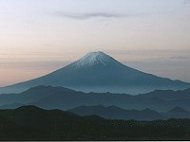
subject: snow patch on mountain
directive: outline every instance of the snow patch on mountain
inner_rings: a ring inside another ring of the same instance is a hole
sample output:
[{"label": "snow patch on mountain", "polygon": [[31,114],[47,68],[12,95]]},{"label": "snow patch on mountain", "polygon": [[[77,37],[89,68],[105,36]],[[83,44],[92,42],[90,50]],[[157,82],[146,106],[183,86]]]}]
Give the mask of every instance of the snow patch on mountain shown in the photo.
[{"label": "snow patch on mountain", "polygon": [[84,66],[102,65],[106,66],[107,65],[119,64],[119,62],[118,62],[114,59],[106,54],[100,51],[96,52],[92,52],[87,54],[83,57],[77,61],[76,62],[75,61],[73,65],[78,68]]}]

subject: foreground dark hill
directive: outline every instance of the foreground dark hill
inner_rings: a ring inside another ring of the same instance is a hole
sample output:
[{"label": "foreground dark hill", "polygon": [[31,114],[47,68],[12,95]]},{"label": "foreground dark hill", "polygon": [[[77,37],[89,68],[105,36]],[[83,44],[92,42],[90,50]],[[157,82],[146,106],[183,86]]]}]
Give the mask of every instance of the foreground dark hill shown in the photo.
[{"label": "foreground dark hill", "polygon": [[169,89],[173,90],[184,89],[190,87],[190,84],[181,81],[166,79],[168,78],[163,78],[150,74],[145,73],[135,69],[128,67],[102,52],[93,52],[88,54],[79,60],[64,67],[54,72],[39,78],[10,86],[2,88],[0,90],[1,93],[12,93],[21,92],[35,86],[42,85],[62,86],[73,89],[88,92],[105,92],[120,93],[124,93],[137,94],[152,91],[156,89]]},{"label": "foreground dark hill", "polygon": [[59,110],[45,110],[32,106],[26,106],[13,110],[0,110],[0,140],[4,141],[7,140],[15,140],[19,141],[24,140],[190,140],[190,120],[186,119],[172,119],[165,121],[160,120],[147,122],[136,121],[130,120],[131,121],[112,120],[108,120],[95,116],[81,117],[68,112],[64,112]]},{"label": "foreground dark hill", "polygon": [[102,105],[106,107],[109,106],[116,106],[125,109],[135,109],[140,110],[148,108],[160,112],[166,112],[176,107],[177,106],[182,108],[190,112],[190,89],[183,90],[179,91],[154,91],[150,93],[141,95],[134,96],[125,94],[100,93],[85,93],[76,91],[62,87],[41,86],[37,86],[30,89],[22,93],[16,94],[4,94],[0,95],[0,108],[15,108],[19,106],[31,104],[31,105],[35,105],[43,108],[50,109],[59,109],[66,110],[81,106],[93,106]]}]

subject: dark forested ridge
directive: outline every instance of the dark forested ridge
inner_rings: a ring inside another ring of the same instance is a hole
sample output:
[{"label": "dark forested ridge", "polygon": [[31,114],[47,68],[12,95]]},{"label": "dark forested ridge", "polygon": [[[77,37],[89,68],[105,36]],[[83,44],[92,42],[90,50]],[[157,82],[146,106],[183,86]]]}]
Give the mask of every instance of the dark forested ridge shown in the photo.
[{"label": "dark forested ridge", "polygon": [[171,119],[167,120],[145,121],[138,121],[130,120],[126,121],[122,120],[109,120],[105,119],[95,116],[81,117],[71,113],[58,110],[47,110],[41,109],[37,107],[31,106],[24,106],[17,109],[11,110],[0,110],[0,140],[190,140],[190,119]]}]

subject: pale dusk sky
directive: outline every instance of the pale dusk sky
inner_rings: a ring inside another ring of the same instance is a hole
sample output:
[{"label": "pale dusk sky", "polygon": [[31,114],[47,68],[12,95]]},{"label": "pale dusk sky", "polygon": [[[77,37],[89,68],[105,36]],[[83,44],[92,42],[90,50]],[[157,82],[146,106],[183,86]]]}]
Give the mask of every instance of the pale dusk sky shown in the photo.
[{"label": "pale dusk sky", "polygon": [[76,60],[88,52],[99,51],[103,51],[125,64],[131,67],[160,76],[190,82],[190,0],[0,0],[0,86],[4,86],[38,77],[44,75],[64,66],[69,63]]}]

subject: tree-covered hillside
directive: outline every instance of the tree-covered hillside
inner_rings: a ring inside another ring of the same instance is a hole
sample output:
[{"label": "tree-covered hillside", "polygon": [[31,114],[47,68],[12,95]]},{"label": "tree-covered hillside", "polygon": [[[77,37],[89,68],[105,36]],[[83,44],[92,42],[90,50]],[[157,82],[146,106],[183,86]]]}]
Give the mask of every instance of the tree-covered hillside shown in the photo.
[{"label": "tree-covered hillside", "polygon": [[130,121],[118,120],[108,120],[95,116],[84,117],[80,117],[71,113],[58,110],[45,110],[32,106],[26,106],[13,110],[0,110],[0,140],[190,140],[190,120],[186,119],[176,119],[151,121],[143,122],[131,120]]}]

